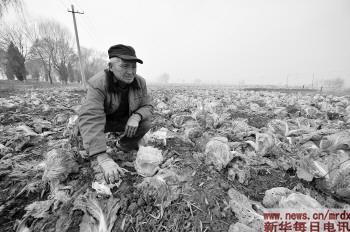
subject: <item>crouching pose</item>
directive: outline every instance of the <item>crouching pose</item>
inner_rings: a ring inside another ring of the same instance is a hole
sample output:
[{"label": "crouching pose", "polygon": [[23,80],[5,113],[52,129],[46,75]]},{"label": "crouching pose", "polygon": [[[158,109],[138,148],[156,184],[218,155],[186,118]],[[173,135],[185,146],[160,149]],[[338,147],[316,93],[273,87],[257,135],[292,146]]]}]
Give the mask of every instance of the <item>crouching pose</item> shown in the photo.
[{"label": "crouching pose", "polygon": [[118,44],[109,48],[108,52],[109,58],[109,64],[107,69],[98,73],[90,79],[86,99],[81,108],[79,116],[79,129],[82,136],[84,146],[91,160],[95,159],[103,172],[107,183],[112,183],[116,182],[123,171],[106,152],[106,145],[105,132],[124,132],[122,137],[116,144],[118,148],[124,151],[138,150],[138,142],[151,129],[151,120],[153,109],[151,102],[151,98],[147,91],[146,81],[136,73],[136,62],[141,64],[144,62],[136,57],[135,50],[130,46]]}]

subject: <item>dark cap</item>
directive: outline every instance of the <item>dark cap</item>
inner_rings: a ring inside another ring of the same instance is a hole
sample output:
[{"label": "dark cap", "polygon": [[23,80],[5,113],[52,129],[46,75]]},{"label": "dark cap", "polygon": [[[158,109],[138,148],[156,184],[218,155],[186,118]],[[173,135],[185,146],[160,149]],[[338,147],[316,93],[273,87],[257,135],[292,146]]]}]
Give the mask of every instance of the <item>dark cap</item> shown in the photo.
[{"label": "dark cap", "polygon": [[143,64],[143,61],[140,59],[136,57],[135,49],[130,46],[122,45],[123,44],[119,44],[117,45],[111,46],[108,50],[108,52],[109,58],[116,57],[120,58],[124,60],[133,61]]}]

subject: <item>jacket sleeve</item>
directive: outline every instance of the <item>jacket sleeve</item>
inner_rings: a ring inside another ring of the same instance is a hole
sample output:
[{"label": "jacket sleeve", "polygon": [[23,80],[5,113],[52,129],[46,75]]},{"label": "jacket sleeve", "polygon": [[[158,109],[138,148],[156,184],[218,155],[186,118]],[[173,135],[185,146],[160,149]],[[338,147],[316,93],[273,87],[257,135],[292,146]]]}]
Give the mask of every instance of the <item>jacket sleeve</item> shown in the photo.
[{"label": "jacket sleeve", "polygon": [[147,88],[146,83],[144,80],[142,83],[143,95],[141,99],[140,106],[135,112],[136,113],[140,114],[142,118],[142,120],[149,119],[153,114],[153,110],[152,99],[148,92]]},{"label": "jacket sleeve", "polygon": [[85,149],[88,153],[90,157],[96,154],[101,153],[106,151],[106,141],[104,132],[106,120],[106,115],[104,111],[104,105],[105,93],[100,89],[89,85],[86,99],[81,108],[79,116],[79,126],[80,132],[82,136],[83,141],[83,145]]}]

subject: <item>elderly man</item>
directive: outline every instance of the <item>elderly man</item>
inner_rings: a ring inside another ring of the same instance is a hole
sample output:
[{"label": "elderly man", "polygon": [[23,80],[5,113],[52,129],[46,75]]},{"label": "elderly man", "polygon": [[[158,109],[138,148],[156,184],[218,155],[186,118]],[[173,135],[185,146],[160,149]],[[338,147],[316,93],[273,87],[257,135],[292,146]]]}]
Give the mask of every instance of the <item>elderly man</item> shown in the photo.
[{"label": "elderly man", "polygon": [[138,143],[151,127],[150,121],[153,109],[150,96],[147,91],[146,82],[142,77],[136,74],[136,62],[143,64],[143,61],[136,57],[135,50],[130,46],[120,44],[110,47],[108,51],[109,59],[108,69],[98,73],[89,80],[89,86],[86,99],[80,110],[79,119],[79,129],[83,139],[84,147],[91,159],[96,159],[103,173],[107,183],[113,183],[118,180],[122,170],[106,152],[106,145],[105,132],[124,132],[120,140],[116,142],[116,146],[121,150],[126,152],[138,149]]}]

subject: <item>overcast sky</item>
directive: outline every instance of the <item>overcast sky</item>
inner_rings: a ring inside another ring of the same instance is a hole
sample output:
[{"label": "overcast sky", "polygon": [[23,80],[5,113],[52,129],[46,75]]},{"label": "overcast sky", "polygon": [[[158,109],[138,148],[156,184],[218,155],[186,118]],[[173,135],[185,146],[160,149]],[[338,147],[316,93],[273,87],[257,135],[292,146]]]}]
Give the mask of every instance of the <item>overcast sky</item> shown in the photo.
[{"label": "overcast sky", "polygon": [[311,84],[314,72],[315,79],[339,76],[350,81],[350,0],[185,0],[98,0],[24,0],[27,14],[34,18],[52,18],[67,26],[74,36],[72,15],[66,11],[72,3],[80,11],[84,11],[84,15],[76,15],[81,45],[106,52],[111,45],[122,43],[133,46],[136,50],[137,56],[143,60],[144,64],[138,66],[138,73],[151,81],[163,73],[169,73],[172,82],[191,82],[197,78],[205,82],[234,84],[244,80],[246,84],[285,84],[288,75],[289,84]]}]

